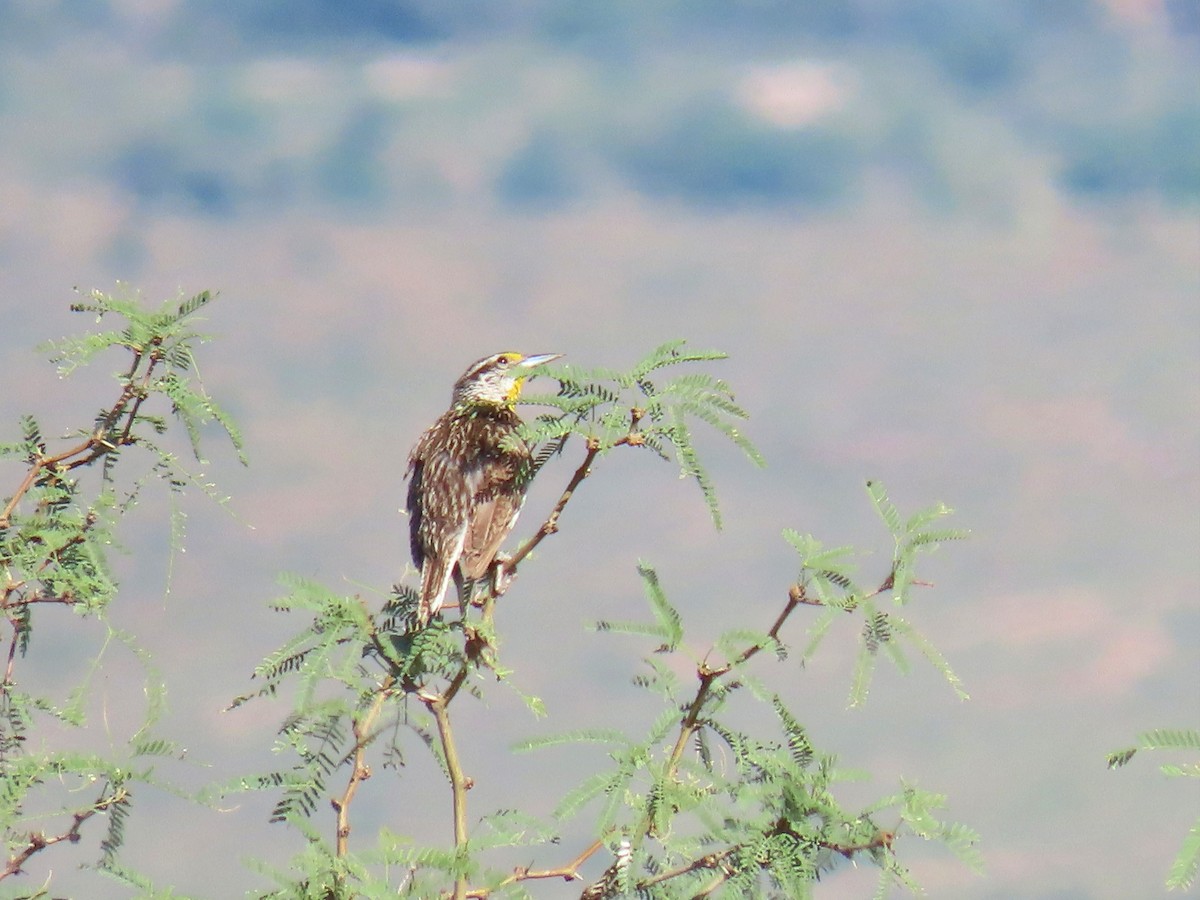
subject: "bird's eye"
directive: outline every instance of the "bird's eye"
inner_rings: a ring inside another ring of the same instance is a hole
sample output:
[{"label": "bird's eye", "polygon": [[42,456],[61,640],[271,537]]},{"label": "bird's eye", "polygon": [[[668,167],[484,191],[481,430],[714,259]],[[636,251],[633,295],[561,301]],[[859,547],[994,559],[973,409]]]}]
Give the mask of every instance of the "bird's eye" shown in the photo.
[{"label": "bird's eye", "polygon": [[501,355],[497,361],[497,363],[500,368],[507,368],[511,364],[513,360],[510,355],[504,354],[506,355]]}]

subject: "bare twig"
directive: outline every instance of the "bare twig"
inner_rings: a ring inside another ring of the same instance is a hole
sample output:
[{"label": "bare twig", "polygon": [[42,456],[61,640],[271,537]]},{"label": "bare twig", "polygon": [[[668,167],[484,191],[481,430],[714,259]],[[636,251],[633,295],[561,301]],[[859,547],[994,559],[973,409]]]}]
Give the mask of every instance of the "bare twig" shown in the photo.
[{"label": "bare twig", "polygon": [[[499,884],[501,888],[514,883],[530,880],[561,879],[568,882],[581,879],[578,870],[586,861],[603,847],[603,841],[597,840],[565,865],[552,869],[536,870],[526,867],[519,867]],[[464,896],[466,900],[486,900],[492,893],[492,888],[469,889]]]},{"label": "bare twig", "polygon": [[353,731],[355,743],[352,772],[342,796],[331,801],[337,817],[336,852],[337,857],[345,857],[348,851],[348,840],[351,829],[349,818],[350,806],[359,787],[371,774],[370,769],[365,760],[366,749],[376,735],[375,725],[395,682],[393,675],[387,675],[379,686],[369,707],[361,719],[353,722]]},{"label": "bare twig", "polygon": [[[472,780],[464,774],[459,757],[449,715],[448,705],[453,695],[443,694],[426,698],[422,698],[435,717],[452,791],[453,823],[456,853],[464,852],[468,838],[466,795],[473,785]],[[453,896],[454,900],[465,900],[467,884],[465,875],[456,875]]]},{"label": "bare twig", "polygon": [[3,683],[0,686],[0,691],[7,694],[13,683],[13,673],[17,648],[19,644],[22,626],[19,618],[15,616],[10,616],[9,623],[12,628],[12,634],[7,653],[7,658]]},{"label": "bare twig", "polygon": [[563,511],[584,479],[590,475],[592,465],[601,448],[599,442],[592,437],[587,444],[587,452],[583,461],[577,469],[552,510],[533,537],[524,543],[513,556],[503,564],[509,576],[514,575],[518,565],[548,536],[558,531],[558,521]]},{"label": "bare twig", "polygon": [[[154,348],[150,354],[150,361],[140,385],[137,390],[132,409],[130,410],[121,436],[120,443],[125,444],[129,442],[132,428],[141,405],[149,393],[149,386],[154,369],[163,357],[160,347],[161,341],[157,337],[154,341]],[[130,384],[142,357],[140,352],[135,355],[135,359],[129,374]]]},{"label": "bare twig", "polygon": [[[441,693],[417,691],[416,695],[434,715],[447,773],[451,786],[454,836],[456,853],[464,852],[468,839],[466,794],[473,786],[473,781],[463,771],[454,736],[448,707],[463,685],[480,651],[477,638],[468,630],[464,661],[458,671]],[[467,888],[466,877],[460,874],[455,880],[453,900],[464,900]]]}]

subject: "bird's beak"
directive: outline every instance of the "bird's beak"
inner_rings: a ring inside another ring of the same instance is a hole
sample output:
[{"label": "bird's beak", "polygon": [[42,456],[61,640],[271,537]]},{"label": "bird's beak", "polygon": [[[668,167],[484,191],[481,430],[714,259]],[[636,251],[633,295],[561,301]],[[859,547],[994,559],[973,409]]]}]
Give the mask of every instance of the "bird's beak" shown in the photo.
[{"label": "bird's beak", "polygon": [[557,352],[550,354],[537,354],[524,357],[517,365],[520,369],[531,369],[560,358],[565,355]]}]

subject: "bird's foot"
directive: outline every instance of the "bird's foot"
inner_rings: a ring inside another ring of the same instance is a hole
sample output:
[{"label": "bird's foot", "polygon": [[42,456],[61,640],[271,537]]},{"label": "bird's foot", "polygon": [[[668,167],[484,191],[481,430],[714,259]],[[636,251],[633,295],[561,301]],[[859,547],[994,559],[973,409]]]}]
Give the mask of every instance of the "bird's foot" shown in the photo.
[{"label": "bird's foot", "polygon": [[509,564],[511,557],[506,554],[497,554],[491,568],[491,588],[493,596],[498,597],[503,595],[511,585],[517,575],[515,569],[510,569]]}]

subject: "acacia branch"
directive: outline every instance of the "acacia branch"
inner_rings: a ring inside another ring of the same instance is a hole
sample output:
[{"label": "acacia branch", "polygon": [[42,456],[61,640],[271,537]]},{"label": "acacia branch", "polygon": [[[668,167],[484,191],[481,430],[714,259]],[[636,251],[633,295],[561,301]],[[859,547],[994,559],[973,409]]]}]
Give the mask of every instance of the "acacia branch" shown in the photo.
[{"label": "acacia branch", "polygon": [[[513,556],[504,563],[505,572],[510,575],[515,574],[516,567],[522,561],[548,536],[557,532],[559,518],[579,486],[591,473],[591,466],[603,447],[598,438],[587,437],[587,453],[548,516],[531,539],[523,544]],[[611,444],[610,448],[624,445],[639,446],[643,444],[642,436],[636,429],[645,412],[635,407],[630,412],[629,432]]]},{"label": "acacia branch", "polygon": [[48,468],[54,468],[63,462],[93,449],[99,440],[98,436],[94,435],[85,441],[70,449],[50,457],[43,457],[32,462],[31,467],[23,480],[0,514],[0,527],[8,527],[11,523],[11,515],[22,498],[38,479],[39,473]]},{"label": "acacia branch", "polygon": [[[603,841],[597,840],[569,862],[562,866],[552,869],[536,870],[526,867],[515,868],[512,874],[503,880],[498,887],[502,888],[511,884],[529,880],[540,880],[560,878],[567,882],[580,880],[579,867],[603,847]],[[465,900],[484,900],[491,896],[493,888],[477,888],[466,891]]]},{"label": "acacia branch", "polygon": [[19,644],[23,626],[20,619],[16,616],[9,616],[9,623],[12,629],[12,634],[9,644],[3,681],[0,685],[0,691],[7,693],[12,686],[16,652]]},{"label": "acacia branch", "polygon": [[[739,843],[718,852],[709,853],[688,863],[656,874],[637,882],[636,889],[640,891],[663,882],[702,870],[720,870],[712,881],[693,895],[697,898],[710,896],[736,871],[726,860],[746,848],[746,843]],[[812,842],[817,846],[838,854],[850,860],[858,853],[875,849],[891,849],[896,834],[892,831],[881,830],[868,840],[857,843],[841,843],[819,839]],[[767,832],[768,836],[786,834],[800,838],[786,820],[781,819]]]},{"label": "acacia branch", "polygon": [[[163,358],[158,346],[148,356],[149,361],[140,383],[135,384],[134,378],[143,359],[143,350],[134,350],[134,360],[125,378],[125,385],[118,399],[103,417],[95,431],[88,439],[69,449],[48,457],[43,456],[33,461],[25,477],[0,514],[0,527],[8,527],[11,523],[11,517],[21,499],[34,486],[43,471],[57,472],[60,465],[66,472],[90,464],[121,446],[134,443],[132,428],[141,405],[148,394],[153,371]],[[121,419],[125,419],[121,434],[112,440]]]},{"label": "acacia branch", "polygon": [[[751,645],[741,652],[734,661],[715,668],[702,661],[697,668],[698,686],[695,694],[687,706],[680,724],[676,741],[667,759],[663,774],[665,778],[674,778],[686,748],[699,727],[702,711],[714,684],[734,669],[748,661],[768,646],[768,642],[760,642]],[[796,583],[789,588],[787,600],[768,632],[768,636],[774,641],[778,642],[778,635],[786,621],[798,606],[813,603],[808,598],[802,584]],[[674,877],[705,866],[702,861],[724,856],[710,854],[676,873]],[[651,815],[647,813],[637,830],[638,835],[649,835],[653,828]]]},{"label": "acacia branch", "polygon": [[[587,453],[550,513],[531,538],[522,544],[513,556],[495,561],[491,588],[486,594],[473,600],[474,604],[483,608],[483,620],[491,624],[494,612],[494,601],[505,592],[515,577],[517,566],[530,555],[545,538],[558,531],[558,520],[580,485],[591,473],[592,464],[604,447],[597,437],[587,437]],[[633,408],[630,413],[630,423],[628,433],[614,441],[609,448],[625,445],[640,446],[644,444],[643,435],[636,430],[643,413],[641,409]]]},{"label": "acacia branch", "polygon": [[[435,717],[452,793],[453,823],[456,854],[464,853],[468,839],[466,795],[473,785],[472,780],[463,773],[449,716],[448,705],[454,695],[448,692],[435,696],[421,697]],[[458,874],[455,878],[453,900],[465,900],[467,887],[465,874]]]},{"label": "acacia branch", "polygon": [[26,862],[37,853],[60,842],[77,843],[81,838],[81,828],[84,822],[96,814],[125,801],[129,793],[122,787],[111,796],[106,798],[102,795],[91,808],[74,813],[71,826],[59,834],[48,836],[43,832],[30,833],[24,846],[10,857],[6,866],[0,872],[0,880],[21,872]]},{"label": "acacia branch", "polygon": [[[456,854],[464,854],[468,840],[467,817],[467,793],[473,786],[473,780],[464,773],[458,752],[448,708],[465,682],[470,670],[480,651],[479,639],[468,631],[463,662],[458,671],[442,692],[436,694],[417,690],[417,695],[434,716],[437,728],[447,775],[451,785],[454,840]],[[459,873],[456,877],[452,900],[464,900],[467,889],[466,876]]]},{"label": "acacia branch", "polygon": [[393,675],[388,675],[382,682],[362,719],[352,723],[355,742],[352,772],[342,796],[331,801],[337,817],[336,854],[339,858],[346,856],[351,828],[349,817],[350,806],[361,783],[371,776],[371,771],[365,760],[366,747],[375,737],[375,725],[395,681]]},{"label": "acacia branch", "polygon": [[587,444],[587,452],[583,461],[577,469],[550,513],[531,539],[525,542],[511,558],[503,564],[509,575],[515,574],[517,566],[548,536],[558,531],[558,521],[563,511],[584,479],[590,475],[592,465],[601,448],[599,442],[594,438],[589,438]]},{"label": "acacia branch", "polygon": [[[474,784],[463,772],[455,743],[448,707],[464,683],[472,665],[486,648],[486,640],[468,627],[465,659],[457,674],[440,694],[417,693],[435,718],[451,788],[456,852],[464,852],[468,838],[466,794]],[[530,539],[524,543],[512,557],[498,562],[491,590],[476,602],[483,607],[484,620],[490,623],[494,602],[515,576],[517,568],[546,537],[557,532],[559,518],[581,484],[591,473],[592,465],[604,447],[598,438],[588,437],[585,456],[547,517]],[[578,878],[577,868],[601,848],[602,843],[597,841],[564,867],[546,870],[517,869],[502,883],[506,885],[519,881],[563,877],[566,881]],[[608,446],[641,445],[644,441],[636,429],[644,411],[634,407],[630,412],[629,431]],[[454,900],[489,896],[490,889],[468,889],[465,876],[456,876],[453,896]]]},{"label": "acacia branch", "polygon": [[[740,849],[741,844],[719,852],[707,854],[685,865],[659,873],[638,883],[637,887],[641,889],[685,875],[698,870],[723,868],[725,860]],[[712,892],[710,888],[696,896],[703,896],[708,892]]]},{"label": "acacia branch", "polygon": [[[797,582],[789,588],[786,602],[767,633],[771,641],[761,641],[748,646],[732,661],[718,667],[712,667],[704,660],[697,666],[698,687],[682,718],[677,739],[667,759],[664,777],[674,777],[683,754],[700,725],[701,712],[714,684],[723,677],[749,660],[778,640],[780,631],[795,609],[802,605],[821,605],[820,601],[808,596],[802,583]],[[720,869],[714,880],[696,893],[695,897],[707,897],[727,881],[732,873],[725,861],[743,847],[739,844],[719,852],[707,854],[677,868],[655,874],[637,884],[638,890],[703,869]],[[843,844],[821,840],[816,842],[818,846],[849,858],[862,851],[891,847],[896,833],[889,831],[879,831],[871,840],[856,844]],[[773,833],[794,833],[787,821],[781,819],[774,827]],[[650,834],[652,827],[648,814],[637,831],[642,835]]]},{"label": "acacia branch", "polygon": [[[680,725],[680,730],[675,744],[668,758],[665,774],[669,777],[673,777],[683,753],[698,727],[701,712],[713,685],[717,680],[755,656],[767,646],[764,641],[748,647],[732,662],[716,668],[711,668],[705,660],[697,667],[697,676],[700,682],[695,695],[689,704]],[[774,641],[778,641],[778,633],[797,606],[812,603],[808,598],[802,584],[798,583],[789,588],[787,602],[768,632],[768,636]]]},{"label": "acacia branch", "polygon": [[[154,348],[150,354],[150,360],[140,385],[136,391],[133,405],[128,414],[121,438],[120,443],[125,444],[130,442],[131,431],[141,405],[149,394],[149,386],[154,369],[163,358],[161,347],[161,339],[156,337],[152,341]],[[141,360],[141,351],[138,351],[128,377],[130,382]]]}]

